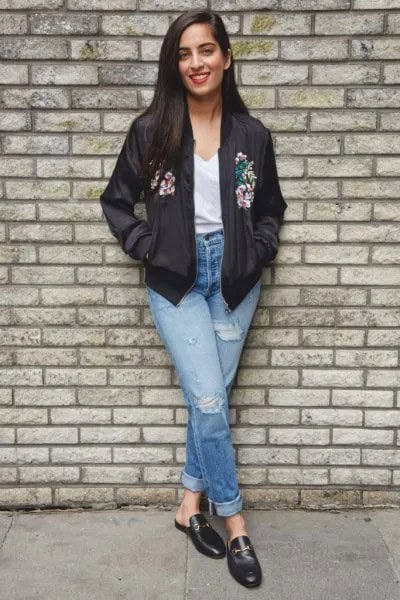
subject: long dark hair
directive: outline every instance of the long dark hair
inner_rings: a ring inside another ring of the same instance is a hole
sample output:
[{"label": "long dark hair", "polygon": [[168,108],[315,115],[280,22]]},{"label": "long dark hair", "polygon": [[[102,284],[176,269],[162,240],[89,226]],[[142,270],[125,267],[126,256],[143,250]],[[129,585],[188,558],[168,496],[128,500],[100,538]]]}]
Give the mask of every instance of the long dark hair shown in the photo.
[{"label": "long dark hair", "polygon": [[[217,13],[207,10],[194,9],[182,13],[170,26],[163,40],[160,52],[158,74],[154,93],[151,103],[141,116],[150,115],[150,120],[152,133],[142,163],[142,176],[144,187],[148,189],[158,170],[162,173],[164,168],[178,165],[180,160],[180,153],[186,105],[186,89],[182,83],[178,67],[179,40],[184,30],[189,26],[195,23],[206,23],[210,25],[212,34],[219,45],[225,57],[231,49],[228,35],[222,19]],[[231,50],[231,63],[229,68],[224,71],[222,83],[222,99],[223,111],[229,111],[250,114],[237,89],[234,72],[234,59]]]}]

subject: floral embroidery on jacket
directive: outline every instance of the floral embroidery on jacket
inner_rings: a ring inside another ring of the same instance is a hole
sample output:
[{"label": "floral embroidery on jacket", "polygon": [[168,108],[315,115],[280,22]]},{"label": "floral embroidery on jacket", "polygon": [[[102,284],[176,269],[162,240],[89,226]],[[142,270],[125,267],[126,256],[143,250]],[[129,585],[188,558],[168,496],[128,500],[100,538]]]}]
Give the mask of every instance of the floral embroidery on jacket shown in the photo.
[{"label": "floral embroidery on jacket", "polygon": [[254,190],[257,177],[253,171],[254,161],[247,160],[247,156],[241,152],[238,152],[235,158],[235,192],[238,206],[246,209],[250,207],[254,199]]},{"label": "floral embroidery on jacket", "polygon": [[[172,170],[164,172],[164,177],[161,182],[159,190],[159,195],[164,196],[170,194],[175,194],[175,176]],[[156,189],[157,185],[160,176],[160,172],[161,171],[157,170],[155,176],[151,182],[151,189]]]}]

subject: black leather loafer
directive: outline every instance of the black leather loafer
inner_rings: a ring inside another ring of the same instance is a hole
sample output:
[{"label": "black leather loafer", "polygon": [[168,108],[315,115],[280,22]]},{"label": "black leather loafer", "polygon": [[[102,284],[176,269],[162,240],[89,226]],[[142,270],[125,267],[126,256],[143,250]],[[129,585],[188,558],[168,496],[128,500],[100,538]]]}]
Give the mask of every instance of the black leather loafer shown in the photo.
[{"label": "black leather loafer", "polygon": [[232,539],[231,543],[226,542],[228,567],[231,574],[239,583],[247,587],[253,587],[261,584],[262,578],[262,571],[253,546],[250,541],[249,536],[241,535]]},{"label": "black leather loafer", "polygon": [[190,516],[189,521],[190,525],[187,527],[178,523],[175,518],[175,527],[189,536],[197,550],[207,556],[213,558],[221,558],[225,556],[226,552],[224,541],[214,528],[210,524],[202,513],[197,513]]}]

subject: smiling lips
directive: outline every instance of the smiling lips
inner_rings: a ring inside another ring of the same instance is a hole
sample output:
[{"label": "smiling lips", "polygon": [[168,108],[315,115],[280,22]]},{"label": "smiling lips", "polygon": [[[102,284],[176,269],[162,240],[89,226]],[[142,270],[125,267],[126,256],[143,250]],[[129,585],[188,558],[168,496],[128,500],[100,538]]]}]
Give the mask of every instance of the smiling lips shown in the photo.
[{"label": "smiling lips", "polygon": [[200,73],[202,74],[198,74],[190,76],[191,80],[196,84],[200,84],[205,82],[208,78],[209,77],[209,73]]}]

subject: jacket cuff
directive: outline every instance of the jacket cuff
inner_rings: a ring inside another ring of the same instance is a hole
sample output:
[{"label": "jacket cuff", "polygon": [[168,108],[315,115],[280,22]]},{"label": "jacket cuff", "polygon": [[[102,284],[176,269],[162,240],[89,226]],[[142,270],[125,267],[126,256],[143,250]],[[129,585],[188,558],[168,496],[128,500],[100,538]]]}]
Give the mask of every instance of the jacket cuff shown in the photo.
[{"label": "jacket cuff", "polygon": [[264,243],[264,242],[257,238],[255,241],[257,253],[261,264],[264,265],[268,262],[272,261],[276,257],[276,252],[274,255],[272,248],[268,242]]},{"label": "jacket cuff", "polygon": [[134,250],[135,258],[141,261],[143,261],[143,260],[150,248],[152,240],[152,233],[143,236],[139,239],[135,245]]}]

